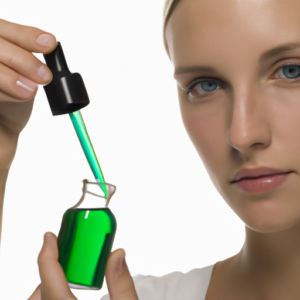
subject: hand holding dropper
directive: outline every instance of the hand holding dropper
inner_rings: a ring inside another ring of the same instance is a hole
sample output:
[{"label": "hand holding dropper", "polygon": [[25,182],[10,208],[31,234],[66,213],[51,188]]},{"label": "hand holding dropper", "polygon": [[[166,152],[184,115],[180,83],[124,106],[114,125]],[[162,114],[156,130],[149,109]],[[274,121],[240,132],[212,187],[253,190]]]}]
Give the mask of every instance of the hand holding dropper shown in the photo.
[{"label": "hand holding dropper", "polygon": [[48,54],[44,55],[45,60],[47,65],[53,74],[53,78],[52,82],[44,87],[53,115],[69,114],[80,142],[83,150],[96,180],[98,180],[107,199],[108,193],[105,183],[104,177],[87,131],[81,114],[79,110],[89,104],[89,98],[84,83],[80,74],[78,73],[71,73],[68,68],[60,42],[58,42],[55,50]]}]

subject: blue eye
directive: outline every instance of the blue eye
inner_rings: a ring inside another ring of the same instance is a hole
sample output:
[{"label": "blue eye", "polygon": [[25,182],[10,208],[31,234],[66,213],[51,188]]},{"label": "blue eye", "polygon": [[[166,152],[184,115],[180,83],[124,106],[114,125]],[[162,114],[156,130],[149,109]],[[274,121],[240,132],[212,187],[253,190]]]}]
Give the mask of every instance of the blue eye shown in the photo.
[{"label": "blue eye", "polygon": [[294,79],[300,76],[300,66],[296,65],[287,65],[282,68],[282,73],[285,77],[290,79]]},{"label": "blue eye", "polygon": [[186,89],[188,94],[193,97],[198,97],[212,92],[216,90],[221,88],[221,87],[216,81],[210,80],[197,80],[194,82]]},{"label": "blue eye", "polygon": [[217,85],[218,86],[216,82],[210,81],[203,81],[205,82],[201,82],[201,88],[206,92],[211,92],[217,89]]}]

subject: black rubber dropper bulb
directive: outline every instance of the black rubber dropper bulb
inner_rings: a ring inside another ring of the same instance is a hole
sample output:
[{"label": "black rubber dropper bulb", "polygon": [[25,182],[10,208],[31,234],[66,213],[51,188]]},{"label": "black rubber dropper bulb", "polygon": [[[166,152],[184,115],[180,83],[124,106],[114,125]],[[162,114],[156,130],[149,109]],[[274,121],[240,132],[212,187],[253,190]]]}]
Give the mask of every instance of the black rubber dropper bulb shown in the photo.
[{"label": "black rubber dropper bulb", "polygon": [[52,82],[44,87],[50,106],[53,115],[69,114],[76,111],[81,109],[89,104],[89,98],[82,78],[79,73],[71,73],[68,68],[64,54],[60,42],[58,42],[55,50],[48,54],[44,55],[45,60],[47,65],[52,72],[53,76]]}]

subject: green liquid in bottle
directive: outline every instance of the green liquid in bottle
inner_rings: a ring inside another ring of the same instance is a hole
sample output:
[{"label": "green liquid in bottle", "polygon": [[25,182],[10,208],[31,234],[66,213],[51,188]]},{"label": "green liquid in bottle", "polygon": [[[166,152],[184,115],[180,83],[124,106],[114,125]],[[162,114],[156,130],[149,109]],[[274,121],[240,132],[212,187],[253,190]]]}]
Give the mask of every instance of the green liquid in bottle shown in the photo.
[{"label": "green liquid in bottle", "polygon": [[103,283],[107,261],[110,254],[116,230],[116,220],[109,208],[102,208],[100,209],[70,209],[66,211],[63,217],[61,228],[58,237],[59,257],[59,261],[65,273],[69,285],[73,288],[96,289],[100,289]]}]

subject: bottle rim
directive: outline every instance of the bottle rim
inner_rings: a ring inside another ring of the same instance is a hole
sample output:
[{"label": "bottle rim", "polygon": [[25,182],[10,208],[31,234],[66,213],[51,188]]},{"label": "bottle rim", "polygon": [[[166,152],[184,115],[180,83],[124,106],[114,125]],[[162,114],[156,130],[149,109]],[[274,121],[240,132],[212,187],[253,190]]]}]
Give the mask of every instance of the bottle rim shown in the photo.
[{"label": "bottle rim", "polygon": [[[85,196],[87,193],[100,198],[106,199],[105,208],[107,208],[110,202],[111,198],[114,194],[116,190],[116,186],[105,182],[106,183],[101,183],[101,182],[97,180],[98,181],[84,179],[82,182],[83,182],[83,187],[82,189],[83,193],[81,198],[77,204],[70,208],[72,209],[76,208],[83,203]],[[106,197],[103,195],[98,194],[93,191],[89,190],[88,187],[94,185],[99,185],[101,190],[103,191],[103,186],[104,184],[108,193],[107,197]]]}]

